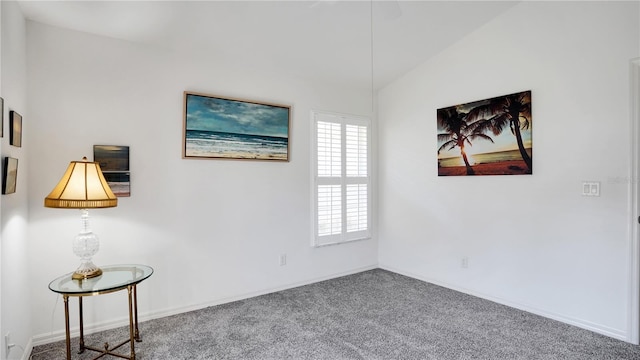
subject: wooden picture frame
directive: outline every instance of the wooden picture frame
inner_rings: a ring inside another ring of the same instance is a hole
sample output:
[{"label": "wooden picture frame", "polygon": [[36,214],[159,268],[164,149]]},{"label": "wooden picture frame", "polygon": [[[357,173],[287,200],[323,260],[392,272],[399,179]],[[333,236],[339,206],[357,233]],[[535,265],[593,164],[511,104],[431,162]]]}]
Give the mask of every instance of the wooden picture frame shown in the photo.
[{"label": "wooden picture frame", "polygon": [[118,197],[130,197],[130,163],[129,146],[111,145],[93,145],[94,158],[94,162],[98,162],[106,180],[113,193]]},{"label": "wooden picture frame", "polygon": [[18,159],[9,157],[5,157],[3,166],[2,189],[2,194],[11,194],[16,192],[17,179],[18,163]]},{"label": "wooden picture frame", "polygon": [[290,106],[246,100],[190,92],[184,91],[183,152],[183,158],[218,159],[244,159],[278,161],[289,161]]},{"label": "wooden picture frame", "polygon": [[10,113],[10,123],[9,121],[10,129],[10,145],[18,147],[22,147],[22,116],[17,112],[12,110]]}]

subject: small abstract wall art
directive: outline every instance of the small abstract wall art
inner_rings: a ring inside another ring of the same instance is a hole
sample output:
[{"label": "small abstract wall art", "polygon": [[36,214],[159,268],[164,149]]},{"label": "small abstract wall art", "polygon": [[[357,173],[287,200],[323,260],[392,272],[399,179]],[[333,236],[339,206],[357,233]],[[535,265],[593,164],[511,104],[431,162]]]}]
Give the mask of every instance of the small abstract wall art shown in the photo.
[{"label": "small abstract wall art", "polygon": [[22,146],[21,139],[22,141],[22,116],[15,111],[10,111],[10,145],[18,147]]},{"label": "small abstract wall art", "polygon": [[184,93],[183,158],[247,159],[285,161],[289,161],[289,140],[290,106],[256,102],[188,92]]},{"label": "small abstract wall art", "polygon": [[11,194],[16,192],[17,179],[18,163],[18,159],[9,157],[5,157],[3,166],[2,189],[2,194]]},{"label": "small abstract wall art", "polygon": [[493,175],[523,175],[532,174],[532,130],[531,91],[521,92],[443,108],[437,110],[438,176]]}]

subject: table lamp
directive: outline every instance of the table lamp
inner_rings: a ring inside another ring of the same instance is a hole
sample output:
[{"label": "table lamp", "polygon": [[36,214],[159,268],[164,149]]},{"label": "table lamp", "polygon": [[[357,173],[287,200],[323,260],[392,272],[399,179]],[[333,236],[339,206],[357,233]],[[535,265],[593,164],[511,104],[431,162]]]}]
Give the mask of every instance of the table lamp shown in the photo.
[{"label": "table lamp", "polygon": [[82,229],[73,242],[73,251],[81,260],[81,264],[73,274],[71,278],[79,280],[95,277],[102,274],[102,270],[92,263],[92,257],[99,249],[99,238],[90,230],[89,223],[88,209],[113,207],[117,207],[117,198],[108,185],[97,162],[88,162],[85,156],[81,161],[72,161],[62,178],[51,192],[44,200],[44,207],[54,208],[81,209],[81,215]]}]

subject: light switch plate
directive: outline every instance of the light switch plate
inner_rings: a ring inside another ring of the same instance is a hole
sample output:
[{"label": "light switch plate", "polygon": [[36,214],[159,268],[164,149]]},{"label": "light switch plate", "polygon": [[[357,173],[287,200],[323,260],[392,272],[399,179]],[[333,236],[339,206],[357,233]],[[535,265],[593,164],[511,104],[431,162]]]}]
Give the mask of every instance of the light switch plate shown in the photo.
[{"label": "light switch plate", "polygon": [[583,181],[582,184],[582,195],[585,196],[600,196],[600,182],[594,181]]}]

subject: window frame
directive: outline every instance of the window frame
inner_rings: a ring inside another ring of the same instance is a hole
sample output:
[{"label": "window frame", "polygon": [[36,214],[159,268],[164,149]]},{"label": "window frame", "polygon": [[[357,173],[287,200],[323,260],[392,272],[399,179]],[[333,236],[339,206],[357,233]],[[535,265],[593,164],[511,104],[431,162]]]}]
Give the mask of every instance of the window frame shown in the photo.
[{"label": "window frame", "polygon": [[[312,146],[311,157],[311,165],[312,187],[311,191],[312,203],[311,219],[312,227],[311,246],[320,247],[340,244],[363,240],[371,239],[372,217],[372,182],[371,167],[372,141],[372,123],[370,117],[315,110],[311,110],[311,142]],[[319,176],[318,165],[318,122],[324,122],[340,124],[341,171],[340,176],[324,177]],[[339,185],[341,192],[341,230],[339,234],[318,236],[319,228],[319,203],[318,190],[321,185]],[[348,125],[362,126],[366,127],[366,176],[347,176],[346,129]],[[354,184],[366,184],[366,230],[347,231],[347,187]]]}]

